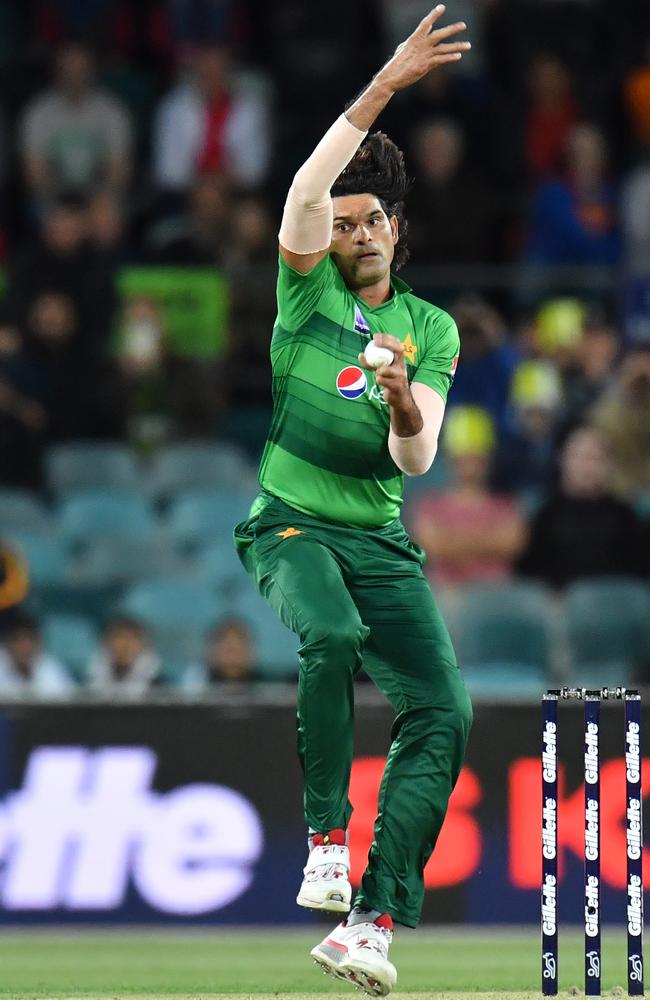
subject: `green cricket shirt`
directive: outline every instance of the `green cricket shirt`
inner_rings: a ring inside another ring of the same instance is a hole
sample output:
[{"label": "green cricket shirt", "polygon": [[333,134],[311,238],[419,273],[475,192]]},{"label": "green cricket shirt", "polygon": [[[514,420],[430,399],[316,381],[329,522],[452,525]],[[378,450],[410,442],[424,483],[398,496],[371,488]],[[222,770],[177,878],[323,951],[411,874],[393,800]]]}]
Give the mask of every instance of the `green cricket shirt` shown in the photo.
[{"label": "green cricket shirt", "polygon": [[292,268],[280,257],[277,291],[278,313],[271,344],[274,409],[271,428],[261,462],[259,475],[261,487],[300,511],[313,516],[359,528],[386,526],[398,516],[403,496],[403,476],[388,451],[389,409],[371,372],[359,367],[358,356],[375,333],[396,335],[405,345],[409,381],[427,384],[446,401],[459,355],[459,336],[453,319],[446,312],[415,296],[401,279],[391,277],[392,296],[380,306],[372,307],[349,289],[329,254],[305,276]]}]

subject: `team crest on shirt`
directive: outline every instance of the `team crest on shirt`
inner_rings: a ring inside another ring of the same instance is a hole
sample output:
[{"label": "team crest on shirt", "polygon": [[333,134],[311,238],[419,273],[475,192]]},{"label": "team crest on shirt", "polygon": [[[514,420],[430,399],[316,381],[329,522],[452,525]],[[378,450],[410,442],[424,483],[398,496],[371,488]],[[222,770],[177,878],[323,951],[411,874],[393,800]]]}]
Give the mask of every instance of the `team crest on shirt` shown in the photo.
[{"label": "team crest on shirt", "polygon": [[356,366],[347,366],[339,372],[336,381],[336,387],[338,392],[343,398],[353,400],[358,398],[366,392],[367,386],[367,378],[365,372],[360,368]]},{"label": "team crest on shirt", "polygon": [[355,305],[354,326],[355,331],[364,335],[370,338],[370,328],[368,323],[358,305]]}]

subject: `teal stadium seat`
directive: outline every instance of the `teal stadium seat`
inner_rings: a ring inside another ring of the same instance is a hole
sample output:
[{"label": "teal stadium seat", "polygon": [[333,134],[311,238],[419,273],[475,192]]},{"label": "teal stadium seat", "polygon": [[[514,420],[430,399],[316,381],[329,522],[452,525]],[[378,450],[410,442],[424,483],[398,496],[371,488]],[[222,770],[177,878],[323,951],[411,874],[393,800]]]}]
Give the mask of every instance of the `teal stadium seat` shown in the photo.
[{"label": "teal stadium seat", "polygon": [[478,694],[512,696],[537,695],[549,679],[552,663],[554,628],[554,615],[549,592],[541,585],[525,582],[510,582],[497,585],[473,585],[463,594],[460,604],[449,617],[449,623],[462,672],[471,691]]},{"label": "teal stadium seat", "polygon": [[200,546],[218,542],[232,544],[232,534],[235,524],[247,517],[252,500],[251,496],[231,491],[196,491],[179,496],[172,505],[169,512],[167,525],[170,534],[176,545],[183,549],[196,549]]},{"label": "teal stadium seat", "polygon": [[156,529],[156,520],[148,503],[140,497],[127,493],[117,492],[85,491],[65,498],[60,506],[60,526],[65,540],[71,545],[84,545],[96,538],[135,539],[153,535]]},{"label": "teal stadium seat", "polygon": [[147,476],[148,490],[153,498],[166,500],[181,492],[232,490],[241,492],[243,483],[250,490],[254,474],[244,455],[237,447],[224,443],[188,442],[181,444],[171,445],[161,449],[154,460]]},{"label": "teal stadium seat", "polygon": [[76,584],[84,586],[101,586],[128,585],[139,580],[163,576],[176,576],[184,570],[183,562],[164,537],[156,535],[139,538],[100,538],[90,540],[85,550],[76,561],[72,578]]},{"label": "teal stadium seat", "polygon": [[137,460],[132,450],[126,446],[117,442],[89,441],[54,446],[48,450],[45,461],[46,479],[50,491],[59,499],[79,491],[104,489],[135,493],[141,490],[141,474]]},{"label": "teal stadium seat", "polygon": [[14,531],[50,532],[53,525],[53,520],[48,511],[39,499],[29,491],[17,489],[0,489],[0,536],[10,539]]},{"label": "teal stadium seat", "polygon": [[86,619],[80,616],[59,614],[61,615],[49,615],[45,618],[43,628],[43,641],[45,649],[63,663],[80,682],[86,678],[89,661],[98,643],[98,635],[94,626]]},{"label": "teal stadium seat", "polygon": [[120,611],[141,621],[151,630],[155,647],[162,659],[164,680],[173,684],[187,665],[201,657],[205,646],[206,633],[222,614],[216,594],[202,582],[188,577],[144,580],[128,589],[120,604]]},{"label": "teal stadium seat", "polygon": [[121,611],[137,618],[152,628],[162,627],[169,628],[191,628],[202,634],[215,622],[219,615],[219,603],[214,593],[202,582],[190,577],[153,579],[136,583],[128,589],[120,603]]},{"label": "teal stadium seat", "polygon": [[200,549],[196,555],[196,572],[205,582],[225,600],[231,599],[246,589],[250,586],[250,579],[243,567],[232,544],[232,539],[227,541],[209,545]]},{"label": "teal stadium seat", "polygon": [[640,666],[650,664],[650,588],[642,582],[633,579],[600,578],[577,582],[567,589],[565,611],[573,681],[586,686],[615,686],[629,683]]},{"label": "teal stadium seat", "polygon": [[296,678],[298,673],[298,652],[299,638],[281,623],[275,613],[257,592],[251,583],[250,587],[228,604],[228,612],[234,616],[241,618],[250,626],[255,639],[258,655],[258,660],[263,677],[270,679],[287,679]]},{"label": "teal stadium seat", "polygon": [[70,559],[67,547],[59,533],[46,533],[35,531],[19,531],[12,534],[11,541],[22,553],[27,564],[31,583],[38,587],[60,585],[68,581],[70,572]]}]

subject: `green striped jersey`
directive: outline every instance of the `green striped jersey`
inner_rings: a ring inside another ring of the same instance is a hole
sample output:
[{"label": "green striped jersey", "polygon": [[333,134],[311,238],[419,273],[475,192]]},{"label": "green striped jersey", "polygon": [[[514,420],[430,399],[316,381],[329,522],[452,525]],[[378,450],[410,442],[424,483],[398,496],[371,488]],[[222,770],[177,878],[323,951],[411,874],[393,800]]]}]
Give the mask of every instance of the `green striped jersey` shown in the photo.
[{"label": "green striped jersey", "polygon": [[403,494],[403,477],[388,451],[389,410],[371,373],[359,368],[358,358],[369,338],[380,331],[394,335],[405,343],[409,380],[426,384],[446,400],[459,354],[459,340],[455,323],[448,314],[414,295],[404,281],[392,276],[392,296],[381,305],[373,308],[346,286],[329,254],[309,274],[300,274],[280,258],[277,292],[278,313],[271,344],[274,408],[271,428],[261,462],[259,479],[262,489],[306,514],[356,527],[385,526],[398,516]]}]

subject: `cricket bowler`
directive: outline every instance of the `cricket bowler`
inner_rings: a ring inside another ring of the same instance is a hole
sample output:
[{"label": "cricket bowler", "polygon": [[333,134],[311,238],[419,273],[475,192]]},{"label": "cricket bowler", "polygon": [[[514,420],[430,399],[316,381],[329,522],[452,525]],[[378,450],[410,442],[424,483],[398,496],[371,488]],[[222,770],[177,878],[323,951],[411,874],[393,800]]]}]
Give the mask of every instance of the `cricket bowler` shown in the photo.
[{"label": "cricket bowler", "polygon": [[[396,273],[407,257],[404,205],[407,180],[403,155],[385,134],[368,132],[393,96],[438,67],[461,59],[470,43],[457,40],[465,24],[438,27],[445,8],[440,4],[424,19],[351,106],[335,122],[295,176],[287,197],[279,237],[278,312],[271,345],[274,408],[271,428],[260,466],[260,491],[247,520],[234,529],[238,552],[262,595],[299,639],[298,751],[304,774],[304,812],[309,831],[309,854],[296,903],[302,907],[344,914],[343,922],[310,952],[326,972],[373,995],[387,995],[396,984],[396,971],[388,956],[394,923],[416,927],[424,898],[423,870],[435,846],[465,754],[472,714],[447,630],[422,571],[424,553],[409,538],[399,518],[404,476],[422,476],[434,461],[447,397],[459,357],[458,328],[447,313],[414,295]],[[353,678],[362,666],[395,709],[392,742],[381,785],[374,838],[359,891],[352,901],[347,830],[352,810],[348,795],[353,749]]]}]

